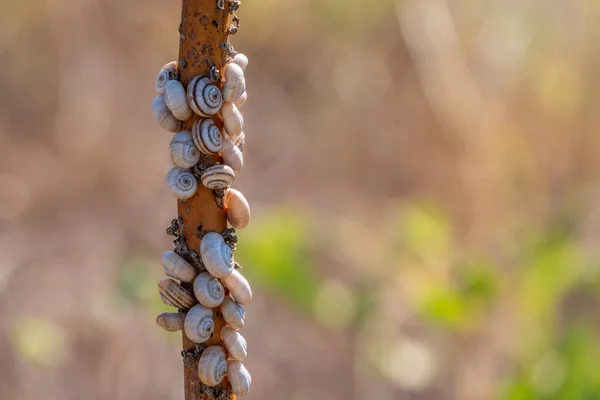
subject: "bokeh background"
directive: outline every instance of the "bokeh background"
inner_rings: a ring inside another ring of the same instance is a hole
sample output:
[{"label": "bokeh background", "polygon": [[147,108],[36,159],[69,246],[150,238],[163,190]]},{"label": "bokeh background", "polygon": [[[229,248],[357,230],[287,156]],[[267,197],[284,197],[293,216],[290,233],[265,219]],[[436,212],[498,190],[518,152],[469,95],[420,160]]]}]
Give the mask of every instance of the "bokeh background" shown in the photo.
[{"label": "bokeh background", "polygon": [[[239,13],[242,28],[232,41],[237,50],[248,54],[249,101],[243,108],[247,131],[246,167],[235,183],[253,206],[253,221],[240,235],[237,258],[253,285],[255,299],[247,308],[246,336],[250,353],[246,363],[254,378],[250,399],[592,400],[600,398],[600,246],[600,2],[593,0],[245,0]],[[164,230],[175,215],[175,201],[164,187],[170,136],[156,125],[149,110],[157,70],[176,56],[180,3],[161,0],[0,0],[0,400],[182,399],[183,392],[179,334],[167,334],[154,325],[155,314],[167,309],[160,301],[155,286],[162,273],[159,256],[173,245]]]}]

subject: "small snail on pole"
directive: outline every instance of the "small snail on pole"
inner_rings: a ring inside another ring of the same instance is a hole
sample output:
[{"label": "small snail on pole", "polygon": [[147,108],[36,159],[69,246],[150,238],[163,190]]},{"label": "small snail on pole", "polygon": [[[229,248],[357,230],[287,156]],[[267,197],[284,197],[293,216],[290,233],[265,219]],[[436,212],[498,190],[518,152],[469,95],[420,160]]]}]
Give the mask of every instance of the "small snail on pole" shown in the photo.
[{"label": "small snail on pole", "polygon": [[179,310],[158,315],[156,324],[168,331],[182,331],[183,344],[185,400],[226,400],[247,395],[252,379],[242,362],[247,356],[247,342],[238,331],[244,326],[245,314],[242,306],[251,300],[252,294],[249,283],[237,270],[233,255],[237,240],[234,229],[243,229],[250,221],[250,208],[242,193],[229,187],[243,168],[243,151],[245,140],[243,116],[239,109],[248,100],[244,73],[249,61],[244,55],[235,52],[229,42],[229,35],[237,32],[239,26],[231,23],[240,20],[233,14],[240,6],[239,0],[182,0],[181,23],[179,29],[179,59],[165,65],[159,73],[154,86],[158,95],[152,102],[152,112],[159,126],[174,134],[170,143],[170,156],[173,166],[166,175],[166,186],[177,200],[177,217],[167,229],[167,233],[176,237],[174,250],[165,252],[161,260],[167,277],[159,281],[158,292],[164,303]]}]

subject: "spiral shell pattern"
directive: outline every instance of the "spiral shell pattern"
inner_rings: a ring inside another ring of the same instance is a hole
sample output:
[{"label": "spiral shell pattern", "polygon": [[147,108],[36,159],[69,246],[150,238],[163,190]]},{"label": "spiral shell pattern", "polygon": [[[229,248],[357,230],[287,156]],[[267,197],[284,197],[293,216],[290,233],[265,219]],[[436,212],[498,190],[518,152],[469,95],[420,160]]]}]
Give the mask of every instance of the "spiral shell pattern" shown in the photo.
[{"label": "spiral shell pattern", "polygon": [[204,118],[195,122],[192,128],[192,137],[195,144],[200,151],[205,154],[210,155],[216,154],[222,148],[223,137],[220,130],[216,126],[211,118]]},{"label": "spiral shell pattern", "polygon": [[209,117],[217,113],[221,109],[223,98],[221,91],[216,85],[212,84],[208,77],[197,76],[189,82],[187,90],[187,98],[189,105],[196,114],[205,117]]},{"label": "spiral shell pattern", "polygon": [[208,272],[205,272],[198,275],[194,281],[194,293],[199,302],[205,307],[212,308],[218,307],[223,301],[225,296],[225,291],[222,283]]},{"label": "spiral shell pattern", "polygon": [[196,178],[190,171],[177,167],[173,167],[167,175],[166,184],[176,198],[182,200],[186,200],[192,197],[196,192],[198,188],[198,183]]},{"label": "spiral shell pattern", "polygon": [[178,76],[177,63],[175,60],[166,64],[159,72],[155,82],[155,89],[158,94],[162,95],[165,93],[168,82],[172,80],[176,80]]},{"label": "spiral shell pattern", "polygon": [[201,181],[204,186],[208,188],[213,190],[224,189],[230,186],[233,182],[235,178],[235,173],[232,168],[226,165],[216,165],[206,169],[201,176]]},{"label": "spiral shell pattern", "polygon": [[195,303],[194,296],[172,279],[164,278],[159,281],[158,288],[161,298],[165,304],[175,307],[187,309],[191,307]]},{"label": "spiral shell pattern", "polygon": [[186,316],[184,323],[184,330],[187,337],[195,343],[204,343],[212,336],[214,329],[213,311],[210,309],[205,307],[200,304],[197,304],[191,308]]},{"label": "spiral shell pattern", "polygon": [[198,374],[201,382],[208,386],[216,386],[223,380],[227,372],[227,364],[225,351],[219,346],[210,346],[205,349],[200,358],[198,368]]},{"label": "spiral shell pattern", "polygon": [[170,154],[173,164],[181,168],[191,168],[198,163],[201,155],[193,140],[191,132],[187,131],[182,131],[174,135],[170,143]]}]

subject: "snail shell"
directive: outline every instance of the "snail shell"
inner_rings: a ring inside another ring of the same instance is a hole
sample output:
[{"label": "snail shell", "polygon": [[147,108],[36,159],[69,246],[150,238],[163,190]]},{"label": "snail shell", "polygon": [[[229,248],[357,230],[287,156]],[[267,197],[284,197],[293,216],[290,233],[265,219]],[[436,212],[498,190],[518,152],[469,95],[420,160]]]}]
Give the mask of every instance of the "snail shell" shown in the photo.
[{"label": "snail shell", "polygon": [[200,246],[201,259],[208,272],[216,278],[225,278],[233,272],[234,268],[234,260],[231,248],[226,244],[222,236],[215,232],[208,232],[202,238]]},{"label": "snail shell", "polygon": [[220,112],[223,119],[224,127],[226,132],[228,136],[234,138],[240,135],[243,129],[243,119],[242,115],[235,105],[228,102],[224,102]]},{"label": "snail shell", "polygon": [[213,120],[209,118],[204,118],[195,122],[192,128],[192,138],[198,149],[203,153],[209,155],[215,154],[222,148],[223,137],[219,128],[215,125]]},{"label": "snail shell", "polygon": [[249,284],[247,280],[235,269],[230,275],[222,279],[223,284],[229,289],[234,300],[238,303],[243,305],[248,303],[252,298],[252,292]]},{"label": "snail shell", "polygon": [[220,153],[223,158],[223,163],[231,167],[236,173],[240,171],[243,167],[243,154],[239,148],[229,139],[225,138],[223,141],[223,144],[219,153]]},{"label": "snail shell", "polygon": [[242,133],[236,138],[235,139],[234,144],[243,152],[245,144],[245,134],[244,132],[240,132]]},{"label": "snail shell", "polygon": [[233,182],[235,178],[235,173],[232,168],[226,165],[215,165],[208,168],[202,173],[201,178],[202,184],[208,188],[213,190],[224,189],[230,186]]},{"label": "snail shell", "polygon": [[156,320],[157,325],[166,330],[172,332],[178,331],[183,329],[185,317],[185,313],[180,312],[178,313],[172,313],[167,312],[159,314]]},{"label": "snail shell", "polygon": [[170,153],[173,163],[180,168],[190,168],[197,164],[200,158],[200,153],[192,138],[191,132],[187,131],[182,131],[174,135],[170,143]]},{"label": "snail shell", "polygon": [[176,80],[178,76],[177,63],[176,61],[172,61],[165,65],[160,71],[156,79],[155,84],[155,88],[157,93],[161,95],[165,94],[166,87],[168,82],[172,80]]},{"label": "snail shell", "polygon": [[193,112],[188,103],[185,90],[182,84],[176,80],[171,80],[167,82],[164,97],[165,104],[176,118],[181,121],[185,121],[189,119],[193,116]]},{"label": "snail shell", "polygon": [[196,177],[189,171],[176,166],[169,171],[166,178],[166,185],[172,192],[175,197],[181,200],[186,200],[192,197],[197,192],[198,184]]},{"label": "snail shell", "polygon": [[165,304],[178,308],[187,309],[193,306],[196,302],[193,294],[189,292],[172,279],[168,278],[162,278],[159,282],[158,287],[161,298]]},{"label": "snail shell", "polygon": [[225,81],[223,88],[223,100],[227,102],[233,103],[237,101],[246,90],[245,80],[244,76],[244,72],[242,68],[235,63],[228,63],[225,67],[224,73]]},{"label": "snail shell", "polygon": [[238,100],[233,103],[234,104],[239,108],[240,107],[246,102],[248,97],[247,92],[248,91],[244,91]]},{"label": "snail shell", "polygon": [[234,189],[230,188],[225,192],[224,203],[228,220],[232,227],[236,229],[243,229],[248,225],[250,218],[250,208],[248,203],[242,193]]},{"label": "snail shell", "polygon": [[237,303],[229,297],[225,297],[225,298],[220,308],[222,314],[225,321],[228,326],[235,330],[239,330],[244,326],[245,320],[245,312],[242,306]]},{"label": "snail shell", "polygon": [[187,337],[192,341],[199,344],[205,342],[212,337],[214,330],[213,310],[207,308],[200,304],[197,304],[190,309],[186,316],[184,323],[184,330]]},{"label": "snail shell", "polygon": [[163,96],[157,96],[152,103],[152,111],[155,118],[158,123],[162,127],[166,130],[172,132],[178,132],[181,127],[181,123],[171,112],[166,105]]},{"label": "snail shell", "polygon": [[187,90],[187,101],[194,112],[199,115],[205,117],[209,117],[217,113],[221,107],[223,99],[222,93],[218,87],[210,82],[208,77],[197,76],[189,82]]},{"label": "snail shell", "polygon": [[232,358],[239,361],[243,361],[247,356],[247,343],[243,336],[230,327],[227,326],[222,328],[220,335],[222,340],[223,341],[228,352]]},{"label": "snail shell", "polygon": [[176,253],[172,251],[168,251],[163,254],[161,259],[164,269],[165,273],[169,276],[180,280],[184,282],[192,282],[197,274],[196,268],[190,264],[184,259]]},{"label": "snail shell", "polygon": [[204,272],[197,276],[193,284],[195,296],[202,305],[209,308],[214,308],[219,306],[223,302],[225,295],[225,291],[222,283],[208,272]]},{"label": "snail shell", "polygon": [[251,384],[251,377],[248,371],[240,361],[234,360],[227,360],[227,374],[232,387],[232,393],[237,396],[242,397],[246,396],[249,392]]},{"label": "snail shell", "polygon": [[248,59],[245,55],[241,53],[238,53],[229,61],[236,64],[241,67],[242,70],[245,71],[247,67],[248,63]]},{"label": "snail shell", "polygon": [[199,360],[198,371],[199,378],[201,382],[208,386],[216,386],[223,380],[227,372],[227,364],[225,352],[221,346],[215,345],[206,348],[203,352]]}]

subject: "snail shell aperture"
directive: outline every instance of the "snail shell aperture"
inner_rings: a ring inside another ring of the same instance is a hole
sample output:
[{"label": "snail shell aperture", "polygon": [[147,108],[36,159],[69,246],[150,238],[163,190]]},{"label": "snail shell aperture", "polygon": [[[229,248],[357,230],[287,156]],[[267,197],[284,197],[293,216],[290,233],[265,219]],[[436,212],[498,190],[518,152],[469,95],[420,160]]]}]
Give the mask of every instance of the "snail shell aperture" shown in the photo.
[{"label": "snail shell aperture", "polygon": [[197,275],[196,268],[190,264],[184,259],[176,253],[172,251],[168,251],[163,254],[161,259],[164,269],[165,273],[169,276],[180,280],[184,282],[192,282]]},{"label": "snail shell aperture", "polygon": [[227,102],[233,103],[237,101],[246,90],[245,80],[244,76],[244,72],[242,68],[235,63],[228,63],[225,67],[224,72],[225,82],[223,88],[223,100]]},{"label": "snail shell aperture", "polygon": [[233,270],[233,272],[228,276],[222,279],[224,286],[228,288],[233,298],[237,303],[242,304],[247,304],[252,298],[252,292],[250,286],[248,282],[237,270]]},{"label": "snail shell aperture", "polygon": [[166,87],[168,82],[172,80],[176,80],[178,75],[177,68],[177,61],[172,61],[165,65],[160,71],[156,79],[155,84],[155,88],[157,93],[161,95],[165,94]]},{"label": "snail shell aperture", "polygon": [[213,311],[211,309],[207,308],[200,304],[197,304],[191,308],[187,314],[184,323],[184,330],[187,337],[195,343],[203,343],[210,339],[214,331]]},{"label": "snail shell aperture", "polygon": [[172,192],[175,197],[181,200],[186,200],[192,197],[197,192],[198,184],[196,177],[189,171],[176,166],[169,171],[166,178],[166,185]]},{"label": "snail shell aperture", "polygon": [[249,393],[251,384],[251,377],[248,371],[240,361],[234,360],[228,360],[227,374],[229,378],[232,387],[232,391],[236,396],[243,397]]},{"label": "snail shell aperture", "polygon": [[210,308],[218,307],[223,302],[225,295],[225,291],[222,283],[208,272],[203,272],[196,277],[193,285],[196,298],[204,306]]},{"label": "snail shell aperture", "polygon": [[167,106],[172,113],[178,120],[183,121],[190,119],[193,115],[193,111],[188,104],[185,90],[182,84],[176,80],[171,80],[167,83],[164,95],[164,99]]},{"label": "snail shell aperture", "polygon": [[176,132],[180,130],[181,126],[181,121],[178,120],[167,107],[165,102],[163,96],[157,96],[152,103],[152,111],[155,118],[158,123],[162,127],[166,130],[172,132]]},{"label": "snail shell aperture", "polygon": [[230,327],[226,326],[222,328],[220,335],[227,350],[233,359],[240,361],[243,361],[247,356],[247,343],[243,336]]},{"label": "snail shell aperture", "polygon": [[209,117],[217,113],[221,107],[223,99],[220,89],[215,85],[211,83],[208,77],[197,76],[189,82],[187,90],[187,98],[189,105],[196,114],[205,117]]},{"label": "snail shell aperture", "polygon": [[223,119],[224,127],[226,132],[229,137],[234,138],[240,135],[243,129],[243,119],[242,115],[235,105],[228,102],[224,102],[220,112]]},{"label": "snail shell aperture", "polygon": [[215,232],[208,232],[202,238],[200,246],[201,259],[208,272],[213,276],[217,278],[225,278],[233,272],[234,268],[234,260],[231,248],[226,244],[222,236]]},{"label": "snail shell aperture", "polygon": [[198,366],[198,374],[201,382],[210,387],[218,385],[225,377],[227,370],[226,354],[222,347],[216,345],[207,347],[203,352],[200,358]]},{"label": "snail shell aperture", "polygon": [[175,165],[181,168],[191,168],[198,163],[200,156],[200,152],[193,141],[191,132],[187,131],[182,131],[174,135],[170,143],[170,151],[171,159]]},{"label": "snail shell aperture", "polygon": [[233,182],[235,178],[235,173],[232,168],[226,165],[215,165],[208,168],[202,173],[201,178],[202,184],[206,187],[212,190],[224,189],[230,186]]},{"label": "snail shell aperture", "polygon": [[245,321],[245,311],[242,306],[237,303],[229,297],[226,297],[221,305],[220,310],[227,325],[233,329],[236,330],[243,328]]},{"label": "snail shell aperture", "polygon": [[203,153],[209,155],[215,154],[222,148],[223,137],[219,128],[215,125],[213,120],[209,118],[204,118],[195,122],[192,128],[192,138],[198,149]]}]

